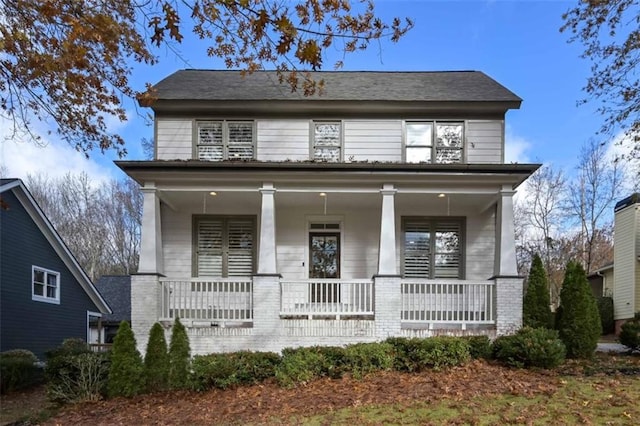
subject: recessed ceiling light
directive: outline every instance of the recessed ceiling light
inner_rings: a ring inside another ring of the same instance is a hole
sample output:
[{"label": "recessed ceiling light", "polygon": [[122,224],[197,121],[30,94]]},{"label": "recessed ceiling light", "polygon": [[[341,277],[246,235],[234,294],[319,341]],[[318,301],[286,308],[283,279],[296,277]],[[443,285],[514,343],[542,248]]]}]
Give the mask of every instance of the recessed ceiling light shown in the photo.
[{"label": "recessed ceiling light", "polygon": [[211,191],[209,194],[212,196],[216,196],[218,194],[214,191]]},{"label": "recessed ceiling light", "polygon": [[440,198],[444,198],[446,195],[443,193],[441,193],[437,196]]},{"label": "recessed ceiling light", "polygon": [[328,195],[324,192],[322,192],[318,194],[320,195],[318,196],[322,197],[326,197]]}]

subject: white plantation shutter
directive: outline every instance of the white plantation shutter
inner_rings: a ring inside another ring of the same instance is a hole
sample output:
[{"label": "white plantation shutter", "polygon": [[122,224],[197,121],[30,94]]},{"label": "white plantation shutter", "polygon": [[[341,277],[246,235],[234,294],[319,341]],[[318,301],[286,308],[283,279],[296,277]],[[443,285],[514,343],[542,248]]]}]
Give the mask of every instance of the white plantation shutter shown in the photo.
[{"label": "white plantation shutter", "polygon": [[254,268],[254,257],[255,223],[253,218],[232,218],[222,217],[218,218],[201,218],[196,223],[196,233],[197,237],[196,248],[196,276],[215,276],[219,277],[240,276],[248,276],[253,274]]},{"label": "white plantation shutter", "polygon": [[408,278],[450,278],[457,279],[462,278],[461,266],[462,252],[462,221],[458,220],[417,219],[406,219],[403,223],[404,246],[403,257],[403,275]]},{"label": "white plantation shutter", "polygon": [[230,122],[228,125],[228,159],[252,159],[254,155],[253,150],[253,123],[249,122]]},{"label": "white plantation shutter", "polygon": [[209,161],[219,161],[223,159],[223,152],[224,148],[223,141],[223,122],[207,121],[198,123],[198,159]]}]

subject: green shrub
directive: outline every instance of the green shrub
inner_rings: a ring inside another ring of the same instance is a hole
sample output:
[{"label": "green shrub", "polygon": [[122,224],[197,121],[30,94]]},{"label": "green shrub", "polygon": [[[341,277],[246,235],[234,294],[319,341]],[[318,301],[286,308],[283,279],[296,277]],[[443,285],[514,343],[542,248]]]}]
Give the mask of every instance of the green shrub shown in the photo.
[{"label": "green shrub", "polygon": [[622,325],[620,334],[619,335],[619,340],[621,344],[627,347],[632,351],[636,350],[640,350],[640,312],[637,312],[632,320],[627,321]]},{"label": "green shrub", "polygon": [[102,353],[85,352],[78,354],[64,354],[55,356],[53,365],[47,365],[48,375],[47,395],[51,401],[63,404],[91,401],[96,401],[102,398],[104,394],[109,372],[109,353]]},{"label": "green shrub", "polygon": [[521,368],[526,367],[554,368],[564,361],[566,352],[564,344],[559,338],[557,331],[548,329],[543,327],[537,328],[524,327],[515,334],[507,336],[500,336],[493,343],[493,354],[496,359],[508,365]]},{"label": "green shrub", "polygon": [[560,296],[560,305],[558,309],[557,324],[560,338],[566,346],[567,358],[591,358],[596,350],[598,340],[602,333],[602,328],[596,302],[587,280],[585,271],[579,263],[571,261],[567,266]]},{"label": "green shrub", "polygon": [[336,347],[327,347],[315,346],[313,347],[285,348],[282,352],[282,357],[280,363],[276,369],[275,376],[281,386],[290,387],[300,383],[304,383],[320,377],[329,377],[336,378],[341,377],[348,368],[346,361],[346,353],[344,348]]},{"label": "green shrub", "polygon": [[394,368],[399,371],[421,371],[428,368],[439,369],[443,367],[458,365],[462,364],[470,359],[470,348],[468,340],[459,337],[441,336],[427,338],[390,338],[385,341],[394,347]]},{"label": "green shrub", "polygon": [[255,384],[275,376],[276,367],[280,362],[280,356],[274,353],[266,352],[257,352],[242,351],[234,353],[218,354],[211,354],[203,356],[195,356],[192,363],[192,385],[195,390],[203,391],[213,388],[225,389],[232,386]]},{"label": "green shrub", "polygon": [[44,353],[48,361],[57,357],[73,355],[78,355],[92,352],[89,346],[82,338],[70,338],[64,340],[61,345]]},{"label": "green shrub", "polygon": [[492,355],[491,341],[487,336],[484,335],[480,336],[466,336],[462,338],[467,341],[469,348],[469,352],[472,359],[490,359]]},{"label": "green shrub", "polygon": [[162,324],[156,323],[151,328],[144,361],[144,371],[145,383],[147,391],[159,391],[164,390],[168,387],[169,359],[166,341]]},{"label": "green shrub", "polygon": [[599,313],[601,321],[602,331],[602,335],[613,334],[615,331],[614,310],[613,299],[612,297],[597,297],[596,300]]},{"label": "green shrub", "polygon": [[108,377],[107,392],[110,397],[121,396],[130,397],[141,393],[144,389],[143,365],[141,356],[136,347],[136,342],[133,331],[127,321],[122,321],[119,326],[118,331],[115,337],[111,355],[111,363]]},{"label": "green shrub", "polygon": [[550,304],[549,288],[547,276],[540,256],[536,254],[533,259],[527,282],[527,288],[523,302],[523,325],[535,328],[540,327],[552,328],[553,324],[553,319]]},{"label": "green shrub", "polygon": [[394,349],[391,344],[382,342],[383,343],[363,343],[348,345],[344,351],[344,363],[355,378],[361,378],[370,373],[381,370],[388,370],[393,368],[394,362]]},{"label": "green shrub", "polygon": [[169,387],[173,389],[183,389],[188,387],[190,383],[190,348],[188,336],[185,327],[177,317],[172,328],[169,352]]},{"label": "green shrub", "polygon": [[31,387],[42,382],[42,369],[37,366],[37,358],[31,351],[20,349],[16,349],[0,353],[0,392],[2,394]]}]

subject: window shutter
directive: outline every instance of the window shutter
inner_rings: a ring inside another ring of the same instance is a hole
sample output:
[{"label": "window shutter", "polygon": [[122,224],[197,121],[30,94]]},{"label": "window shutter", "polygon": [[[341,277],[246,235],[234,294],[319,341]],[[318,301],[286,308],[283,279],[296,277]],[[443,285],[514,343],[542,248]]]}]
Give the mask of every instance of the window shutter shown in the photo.
[{"label": "window shutter", "polygon": [[436,224],[435,231],[435,257],[434,261],[435,265],[434,274],[434,278],[460,278],[461,226],[460,222],[449,222],[443,221]]},{"label": "window shutter", "polygon": [[228,124],[228,159],[253,159],[254,155],[253,150],[253,123],[249,122],[233,122]]},{"label": "window shutter", "polygon": [[430,260],[430,242],[431,236],[430,223],[422,221],[409,221],[404,224],[405,228],[404,255],[404,276],[411,278],[429,278]]},{"label": "window shutter", "polygon": [[198,222],[197,234],[198,238],[197,245],[197,276],[223,276],[223,220],[202,220]]},{"label": "window shutter", "polygon": [[222,122],[198,122],[198,159],[210,161],[221,161],[223,158],[223,139]]},{"label": "window shutter", "polygon": [[247,276],[252,275],[254,270],[253,259],[254,247],[253,220],[249,219],[228,219],[228,276]]}]

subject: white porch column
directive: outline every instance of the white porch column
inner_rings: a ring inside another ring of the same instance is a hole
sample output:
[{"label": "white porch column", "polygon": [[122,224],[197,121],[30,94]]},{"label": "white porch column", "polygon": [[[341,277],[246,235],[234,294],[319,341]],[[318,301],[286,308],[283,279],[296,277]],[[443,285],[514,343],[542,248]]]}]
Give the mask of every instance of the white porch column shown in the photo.
[{"label": "white porch column", "polygon": [[258,257],[258,274],[277,274],[276,257],[275,217],[275,206],[274,199],[275,189],[272,183],[263,183],[263,187],[259,190],[262,195],[261,208],[260,241]]},{"label": "white porch column", "polygon": [[155,186],[153,182],[147,182],[142,190],[143,194],[143,208],[141,232],[140,252],[138,273],[143,274],[162,274],[164,270],[163,263],[160,203]]},{"label": "white porch column", "polygon": [[508,185],[504,185],[498,196],[496,218],[496,235],[494,275],[499,276],[518,276],[515,243],[514,215],[513,208],[513,196],[516,192]]},{"label": "white porch column", "polygon": [[392,184],[384,184],[381,191],[382,197],[382,208],[380,234],[378,268],[378,275],[386,276],[398,274],[397,266],[395,224],[395,219],[394,196],[397,191]]}]

